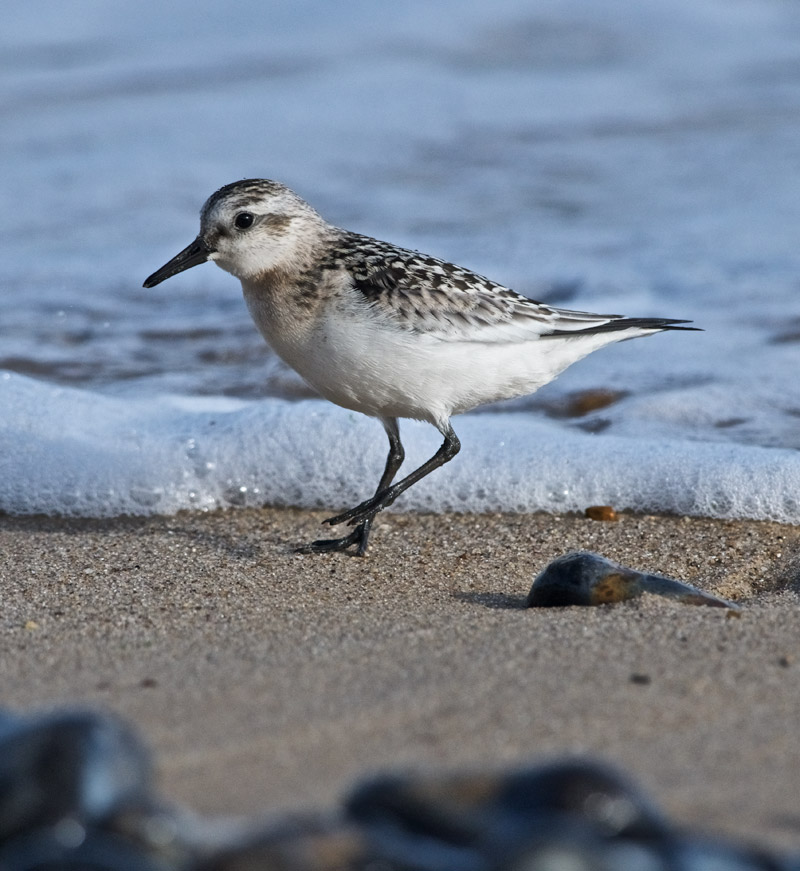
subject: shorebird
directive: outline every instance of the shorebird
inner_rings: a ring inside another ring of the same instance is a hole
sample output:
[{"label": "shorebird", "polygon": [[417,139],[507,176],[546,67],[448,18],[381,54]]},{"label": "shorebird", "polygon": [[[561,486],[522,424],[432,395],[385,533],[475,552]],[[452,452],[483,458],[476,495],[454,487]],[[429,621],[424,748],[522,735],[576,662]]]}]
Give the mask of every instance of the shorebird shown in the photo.
[{"label": "shorebird", "polygon": [[[347,523],[355,528],[344,537],[318,540],[297,549],[301,553],[322,553],[353,548],[360,557],[366,553],[373,518],[412,485],[453,458],[461,448],[450,417],[486,403],[533,393],[581,358],[605,345],[666,330],[688,330],[690,321],[662,318],[631,318],[560,309],[533,300],[461,266],[333,226],[292,190],[275,181],[249,178],[216,190],[201,208],[199,236],[143,283],[146,288],[209,260],[239,279],[250,314],[271,348],[325,399],[382,421],[390,449],[375,495],[356,506],[324,521],[331,525]],[[405,456],[398,425],[399,417],[428,421],[445,437],[438,451],[417,469],[393,484]]]}]

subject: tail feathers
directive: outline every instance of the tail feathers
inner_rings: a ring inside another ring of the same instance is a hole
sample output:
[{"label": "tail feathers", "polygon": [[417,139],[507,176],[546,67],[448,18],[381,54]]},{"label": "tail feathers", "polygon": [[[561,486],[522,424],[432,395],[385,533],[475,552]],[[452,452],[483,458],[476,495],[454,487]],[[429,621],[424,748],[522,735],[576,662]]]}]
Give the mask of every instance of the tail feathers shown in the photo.
[{"label": "tail feathers", "polygon": [[619,316],[604,323],[594,325],[578,330],[555,330],[547,335],[554,336],[573,336],[620,331],[631,329],[660,331],[668,330],[703,331],[699,328],[681,325],[693,322],[688,320],[660,318],[628,318]]}]

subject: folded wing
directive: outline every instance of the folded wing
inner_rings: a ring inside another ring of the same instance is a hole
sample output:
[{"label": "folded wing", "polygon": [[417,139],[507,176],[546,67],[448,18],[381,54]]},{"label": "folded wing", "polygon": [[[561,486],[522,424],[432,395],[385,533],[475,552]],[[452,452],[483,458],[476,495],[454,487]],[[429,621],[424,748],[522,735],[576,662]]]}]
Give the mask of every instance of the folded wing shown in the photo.
[{"label": "folded wing", "polygon": [[352,239],[337,253],[336,264],[348,270],[356,290],[376,312],[400,329],[427,334],[445,341],[465,341],[483,343],[528,341],[541,338],[630,330],[637,334],[668,329],[695,329],[681,326],[689,321],[658,318],[628,318],[619,315],[590,313],[553,307],[527,298],[485,277],[444,261],[354,234],[347,234]]}]

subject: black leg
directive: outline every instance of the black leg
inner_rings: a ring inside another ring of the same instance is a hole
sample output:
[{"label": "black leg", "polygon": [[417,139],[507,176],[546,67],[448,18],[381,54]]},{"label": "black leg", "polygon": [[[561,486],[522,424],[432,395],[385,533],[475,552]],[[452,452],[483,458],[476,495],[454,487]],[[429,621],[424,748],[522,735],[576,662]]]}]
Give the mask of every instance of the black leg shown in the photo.
[{"label": "black leg", "polygon": [[[371,515],[362,521],[350,534],[342,538],[318,540],[295,549],[296,553],[324,553],[344,550],[356,544],[356,556],[364,556],[366,552],[373,518]],[[388,487],[391,483],[404,460],[405,454],[400,438],[398,424],[396,418],[389,418],[382,421],[389,440],[389,451],[384,470],[376,491],[376,495]]]},{"label": "black leg", "polygon": [[[400,438],[398,424],[394,417],[383,421],[390,445],[385,467],[376,491],[376,495],[389,486],[393,480],[404,460],[405,454]],[[366,553],[373,517],[368,517],[356,529],[362,531],[360,542],[355,554],[363,557]]]},{"label": "black leg", "polygon": [[398,496],[421,479],[453,458],[460,449],[460,443],[451,426],[448,422],[440,431],[444,436],[444,442],[435,455],[417,469],[395,484],[381,489],[370,499],[353,508],[323,522],[333,525],[348,521],[352,526],[372,519],[380,511],[392,504]]},{"label": "black leg", "polygon": [[403,462],[405,458],[405,454],[403,446],[400,439],[399,432],[398,423],[396,418],[389,418],[382,421],[388,437],[390,446],[383,474],[376,490],[376,494],[390,485]]}]

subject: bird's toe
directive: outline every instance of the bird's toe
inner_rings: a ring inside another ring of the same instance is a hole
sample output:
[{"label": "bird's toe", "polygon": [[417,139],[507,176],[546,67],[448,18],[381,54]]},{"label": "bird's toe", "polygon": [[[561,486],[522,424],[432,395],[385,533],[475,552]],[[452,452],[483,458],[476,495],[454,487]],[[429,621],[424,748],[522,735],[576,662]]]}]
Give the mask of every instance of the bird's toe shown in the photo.
[{"label": "bird's toe", "polygon": [[362,524],[348,535],[340,538],[332,539],[320,539],[295,548],[294,552],[300,554],[318,554],[344,551],[353,546],[358,546],[354,555],[365,556],[367,544],[366,524]]}]

